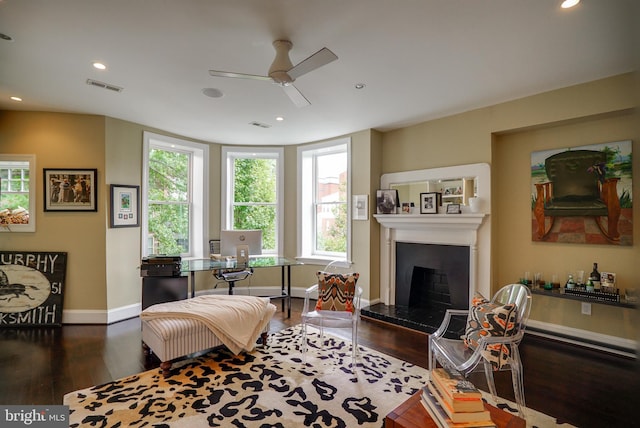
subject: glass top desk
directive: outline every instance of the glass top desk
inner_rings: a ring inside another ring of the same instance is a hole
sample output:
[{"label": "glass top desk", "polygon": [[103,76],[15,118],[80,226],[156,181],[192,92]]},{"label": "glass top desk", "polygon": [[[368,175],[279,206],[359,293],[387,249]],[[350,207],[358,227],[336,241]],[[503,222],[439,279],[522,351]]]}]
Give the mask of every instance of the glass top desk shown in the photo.
[{"label": "glass top desk", "polygon": [[291,266],[296,266],[304,264],[296,260],[278,256],[264,256],[251,256],[247,264],[241,263],[239,264],[234,260],[192,259],[182,260],[181,269],[183,274],[189,273],[191,293],[191,297],[195,296],[195,272],[202,271],[212,271],[217,270],[221,271],[248,268],[252,269],[259,268],[266,268],[281,267],[281,294],[278,296],[270,296],[271,299],[282,299],[282,310],[285,311],[285,300],[287,304],[287,316],[291,317]]}]

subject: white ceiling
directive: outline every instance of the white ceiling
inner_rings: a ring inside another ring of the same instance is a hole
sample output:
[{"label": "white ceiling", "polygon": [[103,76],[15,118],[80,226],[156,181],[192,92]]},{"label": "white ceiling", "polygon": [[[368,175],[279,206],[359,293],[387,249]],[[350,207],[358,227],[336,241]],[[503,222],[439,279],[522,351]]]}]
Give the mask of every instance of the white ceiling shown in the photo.
[{"label": "white ceiling", "polygon": [[[572,10],[559,9],[560,0],[104,0],[0,0],[0,33],[12,36],[13,41],[0,40],[0,109],[68,112],[104,115],[141,124],[199,140],[230,144],[292,144],[320,140],[369,128],[388,130],[538,93],[631,71],[635,68],[634,26],[638,24],[634,0],[585,0]],[[340,59],[300,77],[294,84],[312,104],[301,109],[294,106],[281,88],[268,82],[210,77],[208,70],[213,69],[265,75],[275,55],[271,42],[279,38],[292,40],[291,59],[294,65],[323,47],[331,49]],[[120,94],[85,84],[88,77],[125,88]],[[203,88],[217,88],[225,94],[220,99],[203,96]],[[91,66],[98,59],[109,67],[100,72]],[[265,129],[248,124],[254,121],[272,126]],[[10,95],[24,98],[22,103],[9,100]],[[361,91],[353,88],[357,82],[367,84]],[[286,120],[277,123],[275,116],[283,116]]]}]

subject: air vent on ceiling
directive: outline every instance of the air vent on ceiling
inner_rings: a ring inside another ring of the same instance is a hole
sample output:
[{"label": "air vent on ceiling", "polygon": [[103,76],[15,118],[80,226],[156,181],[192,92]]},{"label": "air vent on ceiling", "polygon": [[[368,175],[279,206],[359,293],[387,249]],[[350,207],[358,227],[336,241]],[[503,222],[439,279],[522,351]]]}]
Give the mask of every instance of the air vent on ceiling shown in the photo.
[{"label": "air vent on ceiling", "polygon": [[87,79],[86,83],[89,85],[95,86],[101,88],[109,90],[116,92],[122,92],[123,88],[110,84],[98,81],[91,79]]},{"label": "air vent on ceiling", "polygon": [[271,126],[267,124],[262,123],[255,121],[251,122],[249,124],[257,127],[266,128],[270,128]]}]

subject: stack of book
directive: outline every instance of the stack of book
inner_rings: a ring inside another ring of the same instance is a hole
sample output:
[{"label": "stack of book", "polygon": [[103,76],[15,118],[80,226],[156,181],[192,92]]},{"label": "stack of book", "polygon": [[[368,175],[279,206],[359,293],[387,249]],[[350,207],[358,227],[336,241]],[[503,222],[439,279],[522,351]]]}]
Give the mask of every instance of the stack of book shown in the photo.
[{"label": "stack of book", "polygon": [[448,428],[452,427],[459,428],[496,427],[495,423],[491,420],[490,413],[484,406],[481,393],[473,384],[463,378],[461,374],[451,369],[437,368],[431,371],[429,383],[422,390],[422,403],[434,421],[441,427]]}]

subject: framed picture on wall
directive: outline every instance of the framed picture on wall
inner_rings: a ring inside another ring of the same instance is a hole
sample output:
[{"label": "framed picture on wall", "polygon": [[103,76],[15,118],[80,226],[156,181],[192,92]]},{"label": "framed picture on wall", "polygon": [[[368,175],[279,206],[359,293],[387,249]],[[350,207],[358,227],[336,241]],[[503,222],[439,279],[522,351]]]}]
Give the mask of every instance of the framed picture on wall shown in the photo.
[{"label": "framed picture on wall", "polygon": [[44,211],[97,211],[97,169],[43,169],[44,189]]},{"label": "framed picture on wall", "polygon": [[110,187],[110,225],[112,228],[127,227],[138,227],[140,218],[139,211],[139,186],[133,185],[126,185],[112,184]]}]

